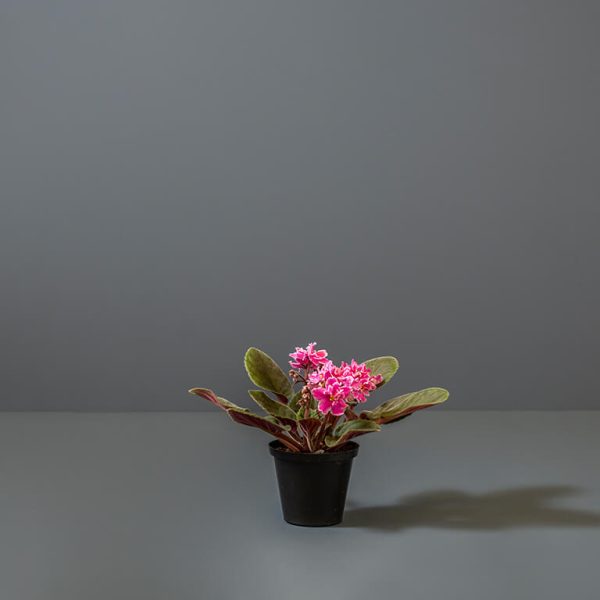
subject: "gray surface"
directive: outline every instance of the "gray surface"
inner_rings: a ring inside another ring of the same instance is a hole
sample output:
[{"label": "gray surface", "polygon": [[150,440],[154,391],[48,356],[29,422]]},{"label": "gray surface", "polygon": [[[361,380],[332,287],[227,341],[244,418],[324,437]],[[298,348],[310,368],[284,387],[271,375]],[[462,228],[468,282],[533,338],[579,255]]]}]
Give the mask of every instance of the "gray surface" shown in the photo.
[{"label": "gray surface", "polygon": [[600,595],[597,552],[600,545],[600,412],[489,412],[429,411],[363,439],[353,470],[346,521],[336,528],[308,529],[286,525],[281,518],[272,463],[263,433],[231,423],[221,414],[5,414],[0,417],[0,597],[9,600],[238,600],[387,599],[506,600],[596,600]]},{"label": "gray surface", "polygon": [[226,398],[239,399],[248,387],[239,360],[248,345],[258,345],[282,359],[291,346],[316,339],[344,359],[394,353],[403,361],[403,391],[431,385],[447,386],[454,394],[447,408],[595,408],[600,290],[598,276],[600,208],[600,2],[543,0],[353,2],[105,0],[101,2],[8,0],[0,3],[0,170],[1,392],[0,409],[203,410],[209,407],[184,393],[194,384],[217,388]]}]

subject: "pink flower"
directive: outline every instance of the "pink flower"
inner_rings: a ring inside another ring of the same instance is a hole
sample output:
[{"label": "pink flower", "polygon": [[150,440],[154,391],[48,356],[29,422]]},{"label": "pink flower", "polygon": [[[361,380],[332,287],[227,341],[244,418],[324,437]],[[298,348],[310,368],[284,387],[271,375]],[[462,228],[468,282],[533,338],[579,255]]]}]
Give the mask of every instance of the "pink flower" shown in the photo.
[{"label": "pink flower", "polygon": [[336,416],[341,416],[345,411],[347,406],[346,401],[351,391],[349,387],[340,383],[336,378],[330,377],[325,383],[324,387],[315,387],[312,391],[314,397],[318,402],[318,410],[325,415],[330,412]]},{"label": "pink flower", "polygon": [[380,375],[371,375],[370,369],[363,363],[357,363],[353,358],[350,364],[342,362],[341,369],[345,375],[351,379],[352,396],[356,401],[361,403],[365,402],[371,391],[375,390],[377,386],[384,378]]},{"label": "pink flower", "polygon": [[314,397],[318,402],[318,409],[323,414],[330,412],[337,416],[342,415],[349,402],[353,400],[361,403],[365,402],[370,393],[383,379],[381,375],[371,375],[370,369],[363,363],[358,363],[353,359],[350,363],[342,362],[340,366],[336,366],[332,361],[327,360],[308,375],[308,384]]},{"label": "pink flower", "polygon": [[292,368],[306,370],[306,383],[318,404],[318,410],[324,415],[331,413],[336,416],[342,415],[350,403],[364,403],[369,395],[383,379],[381,375],[372,375],[370,370],[365,363],[358,363],[353,358],[350,363],[343,362],[338,366],[327,358],[328,354],[326,350],[315,350],[316,342],[311,342],[306,348],[296,347],[295,351],[289,355]]},{"label": "pink flower", "polygon": [[312,342],[305,348],[296,347],[296,351],[288,355],[294,360],[288,362],[292,368],[299,369],[309,369],[316,368],[328,362],[327,356],[328,354],[326,350],[315,350],[316,342]]},{"label": "pink flower", "polygon": [[336,376],[334,374],[335,366],[331,360],[326,360],[319,368],[313,371],[309,374],[308,381],[309,386],[314,387],[321,385],[324,385],[326,380],[330,377]]}]

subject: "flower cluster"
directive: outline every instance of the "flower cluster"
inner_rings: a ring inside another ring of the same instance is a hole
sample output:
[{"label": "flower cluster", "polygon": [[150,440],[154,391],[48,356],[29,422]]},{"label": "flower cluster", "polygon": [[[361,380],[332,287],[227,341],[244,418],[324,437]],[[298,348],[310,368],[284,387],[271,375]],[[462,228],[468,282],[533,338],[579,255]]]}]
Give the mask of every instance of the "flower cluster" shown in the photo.
[{"label": "flower cluster", "polygon": [[330,413],[337,417],[343,415],[349,405],[356,402],[365,402],[370,392],[374,390],[382,380],[382,375],[372,375],[370,369],[363,363],[357,363],[354,359],[349,363],[343,362],[338,366],[328,359],[326,350],[315,350],[316,343],[311,343],[305,348],[296,348],[296,352],[290,354],[292,367],[305,369],[307,374],[306,383],[317,403],[318,410],[324,415]]},{"label": "flower cluster", "polygon": [[328,354],[326,350],[313,350],[317,342],[312,342],[305,348],[296,347],[296,351],[289,355],[293,360],[289,362],[291,368],[310,370],[318,367],[328,362],[327,358]]}]

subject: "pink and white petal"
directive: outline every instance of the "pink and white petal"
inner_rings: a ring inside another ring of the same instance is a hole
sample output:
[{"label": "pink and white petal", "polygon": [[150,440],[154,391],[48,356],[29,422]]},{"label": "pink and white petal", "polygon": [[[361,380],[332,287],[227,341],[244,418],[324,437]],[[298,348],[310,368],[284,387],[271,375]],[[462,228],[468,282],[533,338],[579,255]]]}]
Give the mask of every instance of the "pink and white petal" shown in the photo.
[{"label": "pink and white petal", "polygon": [[331,405],[331,413],[336,416],[340,416],[343,415],[346,409],[346,403],[342,400],[335,400]]},{"label": "pink and white petal", "polygon": [[317,387],[312,389],[312,393],[314,398],[318,401],[326,401],[330,402],[330,394],[325,388],[319,387]]},{"label": "pink and white petal", "polygon": [[318,405],[318,409],[321,413],[325,415],[331,410],[332,406],[332,404],[329,398],[324,398],[319,401]]}]

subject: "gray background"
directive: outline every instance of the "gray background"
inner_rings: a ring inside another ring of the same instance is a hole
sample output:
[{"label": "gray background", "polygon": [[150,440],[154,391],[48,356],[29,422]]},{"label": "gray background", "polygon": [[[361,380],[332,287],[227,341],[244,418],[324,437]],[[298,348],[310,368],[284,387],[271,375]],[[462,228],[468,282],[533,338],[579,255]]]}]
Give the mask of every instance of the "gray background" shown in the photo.
[{"label": "gray background", "polygon": [[3,1],[0,6],[0,170],[2,217],[0,225],[1,327],[1,409],[180,410],[208,408],[185,390],[203,384],[242,404],[247,384],[240,360],[247,345],[259,345],[282,362],[292,346],[316,339],[339,359],[394,353],[401,361],[401,373],[388,389],[394,393],[436,384],[451,389],[449,408],[598,408],[594,384],[598,364],[600,129],[600,2],[568,1],[238,2],[60,1]]}]

